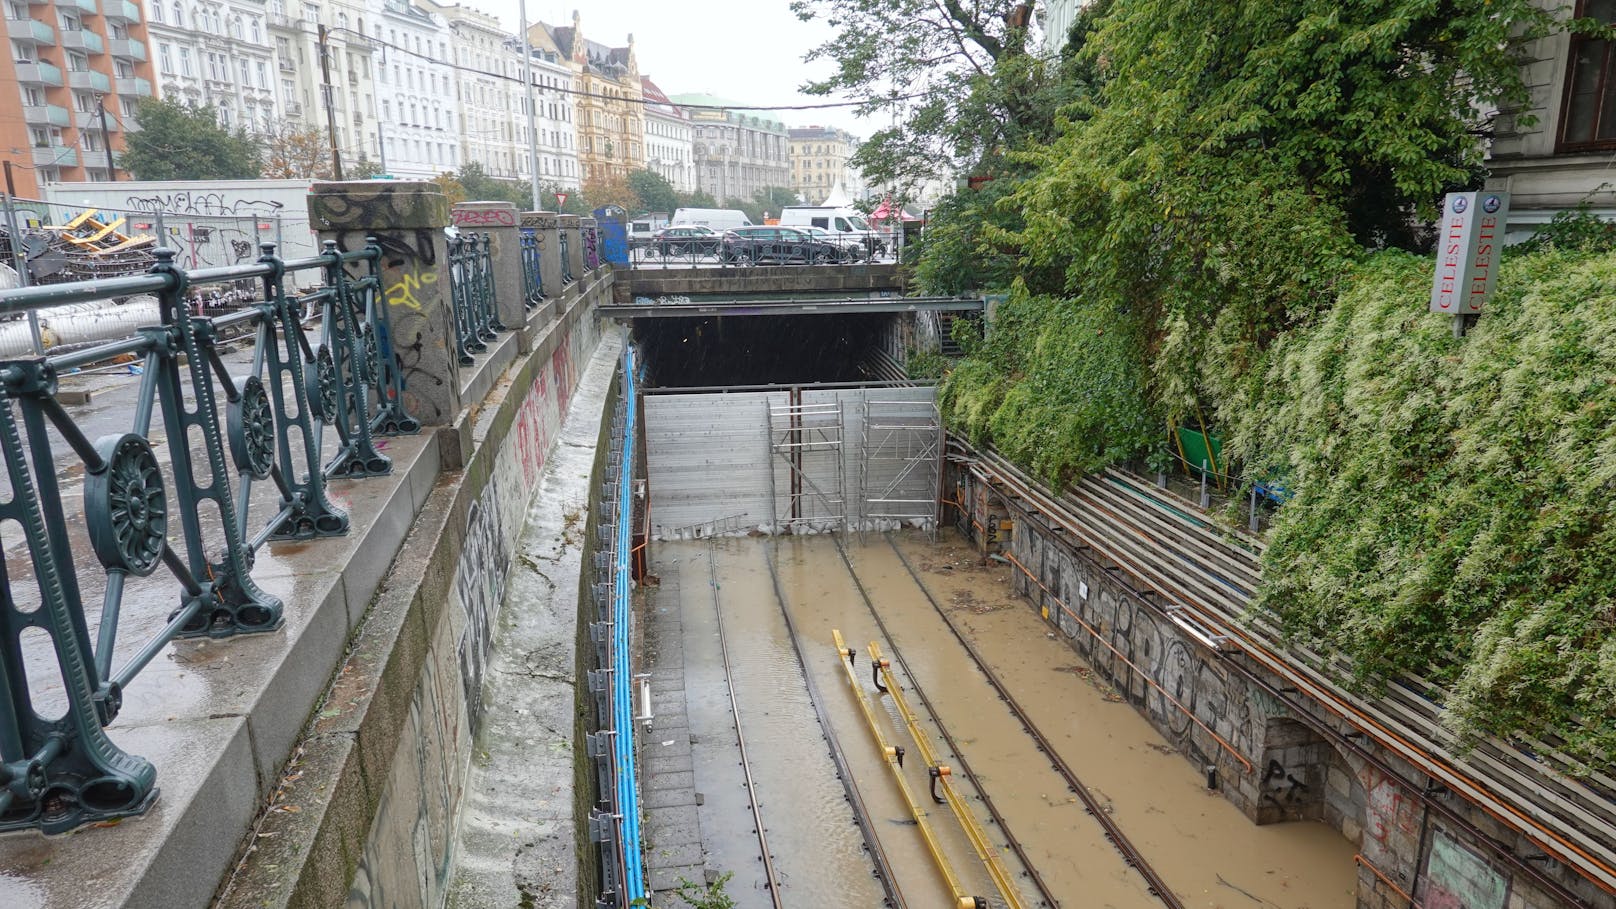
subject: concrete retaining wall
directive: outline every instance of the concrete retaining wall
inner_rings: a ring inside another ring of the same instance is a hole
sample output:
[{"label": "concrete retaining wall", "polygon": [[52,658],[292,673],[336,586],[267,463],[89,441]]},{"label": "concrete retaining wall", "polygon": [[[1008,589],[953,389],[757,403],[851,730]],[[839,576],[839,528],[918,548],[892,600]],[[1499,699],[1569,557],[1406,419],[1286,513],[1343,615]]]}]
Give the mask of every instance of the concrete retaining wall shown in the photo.
[{"label": "concrete retaining wall", "polygon": [[1408,909],[1412,898],[1427,909],[1537,909],[1616,906],[1610,897],[1547,857],[1523,837],[1477,807],[1442,790],[1429,788],[1429,780],[1316,704],[1298,700],[1277,677],[1252,674],[1171,619],[1165,600],[1092,549],[1079,545],[1017,499],[1003,497],[965,471],[954,470],[947,480],[955,501],[966,505],[958,526],[986,552],[1000,553],[1017,567],[1015,587],[1079,654],[1197,767],[1215,775],[1217,790],[1257,824],[1310,820],[1327,824],[1359,847],[1357,904],[1364,909]]},{"label": "concrete retaining wall", "polygon": [[469,429],[472,445],[463,470],[441,475],[381,587],[322,707],[317,710],[218,905],[232,907],[434,907],[444,905],[454,860],[455,829],[476,733],[486,711],[481,698],[498,609],[524,515],[583,367],[601,336],[593,311],[610,294],[610,271],[588,275],[562,299],[562,313],[537,336],[531,353],[521,356],[476,411]]}]

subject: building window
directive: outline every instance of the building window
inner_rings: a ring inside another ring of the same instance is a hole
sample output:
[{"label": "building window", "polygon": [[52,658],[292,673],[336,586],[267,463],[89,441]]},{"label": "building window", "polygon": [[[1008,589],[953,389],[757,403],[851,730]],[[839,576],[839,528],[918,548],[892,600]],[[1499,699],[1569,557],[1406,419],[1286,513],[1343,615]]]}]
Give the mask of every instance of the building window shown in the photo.
[{"label": "building window", "polygon": [[[1616,148],[1616,79],[1612,78],[1616,63],[1616,42],[1572,34],[1567,71],[1566,95],[1561,118],[1559,141],[1561,151],[1594,150]],[[1616,0],[1579,0],[1575,15],[1580,18],[1593,18],[1606,23],[1616,22]]]}]

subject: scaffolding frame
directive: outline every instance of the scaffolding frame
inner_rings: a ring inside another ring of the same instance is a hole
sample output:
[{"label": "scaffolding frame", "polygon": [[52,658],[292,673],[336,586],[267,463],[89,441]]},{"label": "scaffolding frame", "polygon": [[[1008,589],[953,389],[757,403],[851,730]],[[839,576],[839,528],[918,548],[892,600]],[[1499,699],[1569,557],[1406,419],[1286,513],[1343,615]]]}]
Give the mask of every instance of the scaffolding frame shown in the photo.
[{"label": "scaffolding frame", "polygon": [[[785,404],[768,403],[771,521],[778,530],[796,533],[800,529],[821,530],[831,526],[845,535],[851,527],[845,458],[845,409],[842,400],[810,404],[804,403],[802,388],[789,389]],[[823,476],[816,479],[807,456],[829,452],[834,468],[834,485],[824,482],[832,478]],[[786,515],[778,514],[779,496],[775,484],[776,458],[787,466]],[[822,514],[810,514],[817,508]]]},{"label": "scaffolding frame", "polygon": [[[940,518],[940,496],[945,434],[935,400],[875,400],[866,396],[864,401],[860,466],[861,518],[871,522],[885,520],[926,522],[935,534]],[[932,494],[924,498],[902,498],[899,494],[903,486],[918,474],[923,477]]]}]

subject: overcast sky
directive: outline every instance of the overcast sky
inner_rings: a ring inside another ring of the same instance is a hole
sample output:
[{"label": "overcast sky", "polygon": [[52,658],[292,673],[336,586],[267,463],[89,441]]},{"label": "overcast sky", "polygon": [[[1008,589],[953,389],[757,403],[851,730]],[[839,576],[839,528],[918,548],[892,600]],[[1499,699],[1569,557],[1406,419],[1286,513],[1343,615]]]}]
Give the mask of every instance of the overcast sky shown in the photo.
[{"label": "overcast sky", "polygon": [[[808,51],[835,34],[823,21],[801,22],[791,11],[787,0],[557,0],[527,0],[528,19],[569,26],[574,8],[582,13],[581,25],[586,39],[621,47],[633,33],[640,72],[652,78],[669,96],[692,91],[710,93],[755,106],[822,103],[833,99],[803,95],[797,88],[810,78],[831,70],[822,60],[811,68],[801,60]],[[839,126],[863,138],[874,130],[868,121],[855,118],[849,108],[819,110],[780,111],[781,119],[791,126],[822,124]],[[495,14],[513,34],[518,24],[518,0],[459,0],[461,4]]]}]

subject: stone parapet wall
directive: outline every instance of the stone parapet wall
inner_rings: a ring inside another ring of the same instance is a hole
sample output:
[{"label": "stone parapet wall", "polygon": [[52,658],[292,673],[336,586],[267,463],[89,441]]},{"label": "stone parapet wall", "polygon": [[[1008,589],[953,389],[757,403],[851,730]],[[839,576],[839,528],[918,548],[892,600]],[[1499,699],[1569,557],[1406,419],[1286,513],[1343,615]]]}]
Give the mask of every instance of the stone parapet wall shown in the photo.
[{"label": "stone parapet wall", "polygon": [[600,340],[594,309],[610,295],[610,271],[588,274],[563,296],[561,314],[542,331],[532,351],[515,362],[478,409],[466,434],[473,442],[463,470],[442,474],[377,594],[323,703],[315,713],[218,904],[226,907],[441,906],[447,897],[455,837],[475,737],[488,709],[481,701],[498,611],[524,517],[583,368]]}]

